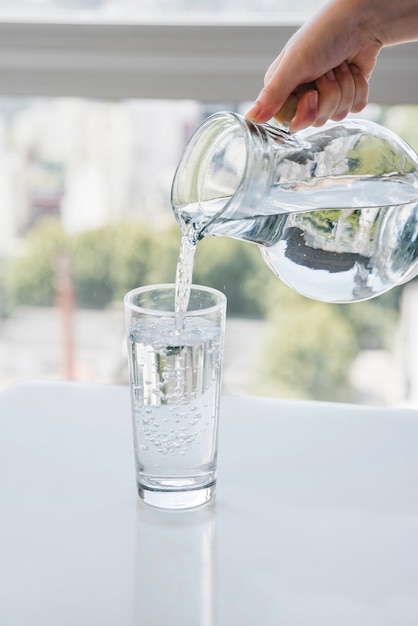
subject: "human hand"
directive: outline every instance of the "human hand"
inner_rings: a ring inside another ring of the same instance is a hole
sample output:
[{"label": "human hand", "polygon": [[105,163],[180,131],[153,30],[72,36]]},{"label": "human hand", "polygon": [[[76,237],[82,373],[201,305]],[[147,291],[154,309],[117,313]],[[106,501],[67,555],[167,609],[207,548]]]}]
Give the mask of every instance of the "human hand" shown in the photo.
[{"label": "human hand", "polygon": [[[357,1],[332,0],[293,36],[266,72],[264,87],[246,116],[262,124],[273,117],[282,122],[290,122],[290,131],[295,132],[310,125],[320,126],[329,119],[342,120],[348,113],[361,111],[367,105],[369,89],[368,81],[383,43],[373,33],[379,31],[374,25],[378,18],[359,9]],[[358,0],[363,6],[369,0]],[[286,102],[287,112],[281,109]]]},{"label": "human hand", "polygon": [[350,112],[359,112],[367,105],[369,88],[367,79],[361,73],[356,65],[343,62],[339,67],[330,70],[318,79],[309,83],[298,86],[288,98],[279,110],[272,115],[281,124],[288,127],[291,132],[295,132],[309,126],[321,126],[330,119],[337,121],[344,119]]}]

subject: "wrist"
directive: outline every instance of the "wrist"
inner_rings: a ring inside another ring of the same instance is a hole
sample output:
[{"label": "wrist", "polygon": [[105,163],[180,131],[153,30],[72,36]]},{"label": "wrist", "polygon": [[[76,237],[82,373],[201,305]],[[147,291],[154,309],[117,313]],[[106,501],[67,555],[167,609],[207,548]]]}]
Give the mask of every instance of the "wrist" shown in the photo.
[{"label": "wrist", "polygon": [[368,31],[370,36],[377,40],[383,46],[389,46],[418,39],[418,0],[382,0],[360,0],[359,5],[359,25]]}]

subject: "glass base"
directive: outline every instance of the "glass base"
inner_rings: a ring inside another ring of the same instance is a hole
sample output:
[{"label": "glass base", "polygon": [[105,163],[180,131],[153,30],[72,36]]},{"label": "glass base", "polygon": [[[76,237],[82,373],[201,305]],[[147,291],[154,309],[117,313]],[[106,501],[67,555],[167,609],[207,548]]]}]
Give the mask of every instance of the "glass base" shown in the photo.
[{"label": "glass base", "polygon": [[171,509],[182,509],[193,508],[208,503],[213,497],[215,493],[215,484],[199,489],[179,491],[171,491],[151,490],[138,483],[138,494],[142,501],[149,505],[160,508]]}]

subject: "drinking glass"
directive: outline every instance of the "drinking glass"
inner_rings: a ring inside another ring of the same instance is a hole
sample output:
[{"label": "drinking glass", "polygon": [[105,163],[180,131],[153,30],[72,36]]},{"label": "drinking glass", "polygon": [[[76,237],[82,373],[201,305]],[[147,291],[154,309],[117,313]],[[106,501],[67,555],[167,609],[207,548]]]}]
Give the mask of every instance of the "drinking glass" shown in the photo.
[{"label": "drinking glass", "polygon": [[192,285],[187,311],[181,314],[175,311],[175,284],[142,286],[127,293],[124,300],[127,329],[136,477],[139,497],[145,502],[158,507],[179,509],[197,506],[209,501],[215,491],[219,408],[226,307],[226,298],[223,293],[207,287]]}]

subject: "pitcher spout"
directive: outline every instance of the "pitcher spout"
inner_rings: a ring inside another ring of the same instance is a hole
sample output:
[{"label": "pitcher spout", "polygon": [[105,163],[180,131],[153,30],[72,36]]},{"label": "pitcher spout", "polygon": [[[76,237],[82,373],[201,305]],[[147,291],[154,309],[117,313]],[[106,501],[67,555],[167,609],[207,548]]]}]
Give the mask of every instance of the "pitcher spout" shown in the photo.
[{"label": "pitcher spout", "polygon": [[229,112],[222,112],[211,116],[197,130],[186,147],[178,166],[173,181],[171,199],[174,212],[183,234],[188,234],[197,241],[208,234],[227,236],[262,244],[265,234],[275,220],[275,216],[271,215],[268,224],[258,224],[254,216],[254,205],[262,206],[271,181],[271,166],[269,141],[266,127],[257,124],[237,114]]}]

